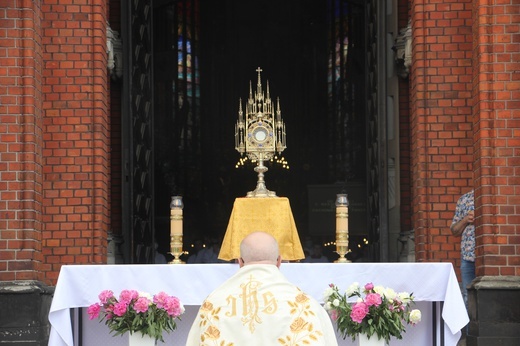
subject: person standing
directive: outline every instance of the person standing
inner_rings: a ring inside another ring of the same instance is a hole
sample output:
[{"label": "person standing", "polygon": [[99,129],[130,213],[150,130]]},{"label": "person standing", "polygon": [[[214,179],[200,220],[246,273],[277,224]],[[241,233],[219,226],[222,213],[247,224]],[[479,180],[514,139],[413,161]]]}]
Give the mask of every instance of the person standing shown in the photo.
[{"label": "person standing", "polygon": [[253,232],[245,237],[240,244],[239,270],[206,298],[200,308],[190,330],[186,346],[221,345],[239,345],[258,346],[288,344],[300,344],[322,346],[337,346],[337,341],[332,322],[326,311],[314,298],[310,297],[289,281],[279,270],[282,261],[276,239],[266,232]]},{"label": "person standing", "polygon": [[453,235],[457,236],[461,236],[461,263],[460,267],[462,283],[462,294],[467,308],[467,286],[472,282],[475,277],[475,237],[474,214],[474,190],[471,190],[460,197],[457,203],[454,216],[450,228]]},{"label": "person standing", "polygon": [[315,243],[309,256],[308,256],[302,261],[305,263],[328,263],[329,259],[324,255],[323,254],[323,248],[321,244],[317,243]]}]

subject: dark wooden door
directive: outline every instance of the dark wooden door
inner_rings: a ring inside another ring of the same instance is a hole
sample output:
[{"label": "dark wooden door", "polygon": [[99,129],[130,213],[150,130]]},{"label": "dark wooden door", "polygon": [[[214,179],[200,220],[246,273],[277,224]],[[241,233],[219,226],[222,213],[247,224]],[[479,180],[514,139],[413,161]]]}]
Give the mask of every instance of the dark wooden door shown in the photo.
[{"label": "dark wooden door", "polygon": [[126,40],[124,56],[126,60],[124,62],[125,74],[123,102],[123,129],[122,133],[124,150],[123,215],[124,253],[126,263],[154,263],[154,235],[153,226],[154,208],[153,193],[154,177],[153,170],[154,166],[153,149],[153,86],[152,47],[152,0],[122,1],[125,30],[123,40]]},{"label": "dark wooden door", "polygon": [[367,59],[366,70],[366,115],[367,144],[366,148],[367,162],[368,225],[367,225],[370,247],[370,256],[373,261],[380,262],[388,261],[388,217],[386,159],[386,122],[385,89],[386,81],[384,41],[385,37],[384,25],[385,15],[385,2],[377,0],[368,0],[365,6],[366,30],[366,55]]}]

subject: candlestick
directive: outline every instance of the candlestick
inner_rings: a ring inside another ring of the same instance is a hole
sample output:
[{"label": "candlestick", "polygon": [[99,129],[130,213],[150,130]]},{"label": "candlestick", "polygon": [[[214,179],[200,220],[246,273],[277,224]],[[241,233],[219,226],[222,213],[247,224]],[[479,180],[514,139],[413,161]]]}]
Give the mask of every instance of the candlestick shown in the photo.
[{"label": "candlestick", "polygon": [[170,243],[171,253],[174,258],[169,264],[180,264],[184,263],[180,258],[182,253],[183,239],[183,207],[182,196],[172,196],[170,206]]},{"label": "candlestick", "polygon": [[334,262],[336,263],[344,263],[351,262],[345,258],[345,257],[348,252],[348,194],[337,194],[336,203],[335,201],[336,209],[336,252],[340,255],[339,259]]}]

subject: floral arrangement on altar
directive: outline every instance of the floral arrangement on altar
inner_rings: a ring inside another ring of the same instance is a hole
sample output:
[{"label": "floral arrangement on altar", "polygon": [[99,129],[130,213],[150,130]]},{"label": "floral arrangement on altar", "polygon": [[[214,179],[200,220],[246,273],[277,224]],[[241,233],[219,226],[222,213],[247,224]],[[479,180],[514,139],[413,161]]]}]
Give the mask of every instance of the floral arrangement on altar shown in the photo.
[{"label": "floral arrangement on altar", "polygon": [[330,284],[324,293],[324,307],[329,313],[344,340],[349,335],[354,341],[359,334],[364,334],[369,338],[376,334],[378,339],[384,339],[387,344],[392,336],[401,339],[407,324],[415,325],[421,321],[421,312],[417,309],[410,309],[414,299],[413,295],[406,292],[396,293],[393,289],[381,286],[374,286],[371,282],[362,287],[355,281],[344,293],[340,293],[336,285]]},{"label": "floral arrangement on altar", "polygon": [[172,332],[176,327],[175,319],[180,319],[180,315],[184,313],[184,307],[178,298],[161,292],[153,296],[147,293],[138,292],[134,290],[122,290],[118,299],[111,290],[103,290],[98,297],[100,301],[89,306],[87,311],[90,320],[101,317],[100,322],[105,320],[105,324],[109,327],[111,333],[115,332],[114,336],[123,334],[127,332],[134,333],[140,332],[157,340],[163,341],[163,331]]}]

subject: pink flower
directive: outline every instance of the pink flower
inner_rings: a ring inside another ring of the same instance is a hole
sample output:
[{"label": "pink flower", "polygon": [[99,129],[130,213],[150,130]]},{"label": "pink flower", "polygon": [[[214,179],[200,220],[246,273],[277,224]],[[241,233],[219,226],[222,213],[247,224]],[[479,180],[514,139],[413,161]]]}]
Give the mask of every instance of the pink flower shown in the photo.
[{"label": "pink flower", "polygon": [[393,306],[395,310],[400,311],[404,311],[406,307],[402,303],[398,301],[394,301],[394,302]]},{"label": "pink flower", "polygon": [[105,310],[106,318],[108,319],[112,319],[114,315],[113,314],[114,306],[115,305],[109,304],[105,306]]},{"label": "pink flower", "polygon": [[183,311],[182,310],[180,302],[178,298],[174,297],[168,297],[168,298],[165,302],[164,307],[170,317],[171,316],[176,317],[181,315]]},{"label": "pink flower", "polygon": [[133,307],[135,311],[139,313],[143,313],[147,311],[151,302],[148,298],[144,297],[139,297],[135,303]]},{"label": "pink flower", "polygon": [[115,332],[118,334],[129,333],[140,331],[144,335],[154,336],[161,340],[163,331],[172,331],[176,328],[176,324],[174,320],[184,313],[184,307],[178,298],[169,295],[163,292],[161,292],[153,296],[145,292],[139,292],[135,290],[122,290],[118,297],[114,296],[112,291],[106,290],[99,294],[100,301],[88,307],[87,312],[90,320],[98,318],[108,326],[111,332]]},{"label": "pink flower", "polygon": [[170,297],[164,292],[159,292],[153,297],[153,301],[157,306],[159,309],[163,309],[167,300]]},{"label": "pink flower", "polygon": [[119,302],[114,305],[113,313],[118,316],[120,317],[124,315],[126,313],[127,309],[127,304],[123,302]]},{"label": "pink flower", "polygon": [[96,303],[91,305],[90,305],[87,310],[88,316],[89,314],[89,319],[92,320],[99,317],[100,309],[100,305]]},{"label": "pink flower", "polygon": [[131,300],[136,299],[140,296],[139,295],[137,291],[133,290],[122,290],[119,297],[119,302],[129,304]]},{"label": "pink flower", "polygon": [[331,319],[337,326],[337,330],[343,338],[350,336],[354,338],[360,334],[374,335],[388,342],[391,337],[401,338],[402,333],[406,331],[406,324],[413,325],[421,320],[420,311],[410,311],[410,306],[414,301],[413,295],[406,292],[397,293],[392,289],[374,285],[371,281],[362,286],[357,282],[353,282],[344,293],[340,293],[336,286],[330,285],[325,289],[323,297],[325,310],[329,313]]},{"label": "pink flower", "polygon": [[362,321],[368,313],[369,311],[369,307],[363,302],[357,302],[352,308],[352,310],[350,316],[352,320],[358,323],[362,323]]},{"label": "pink flower", "polygon": [[106,304],[113,296],[113,292],[110,290],[105,290],[101,292],[98,297],[100,301],[102,304]]},{"label": "pink flower", "polygon": [[380,295],[376,293],[370,293],[366,295],[365,301],[368,306],[378,306],[382,303],[382,299]]},{"label": "pink flower", "polygon": [[333,322],[336,322],[339,316],[338,311],[336,310],[331,310],[330,315]]}]

